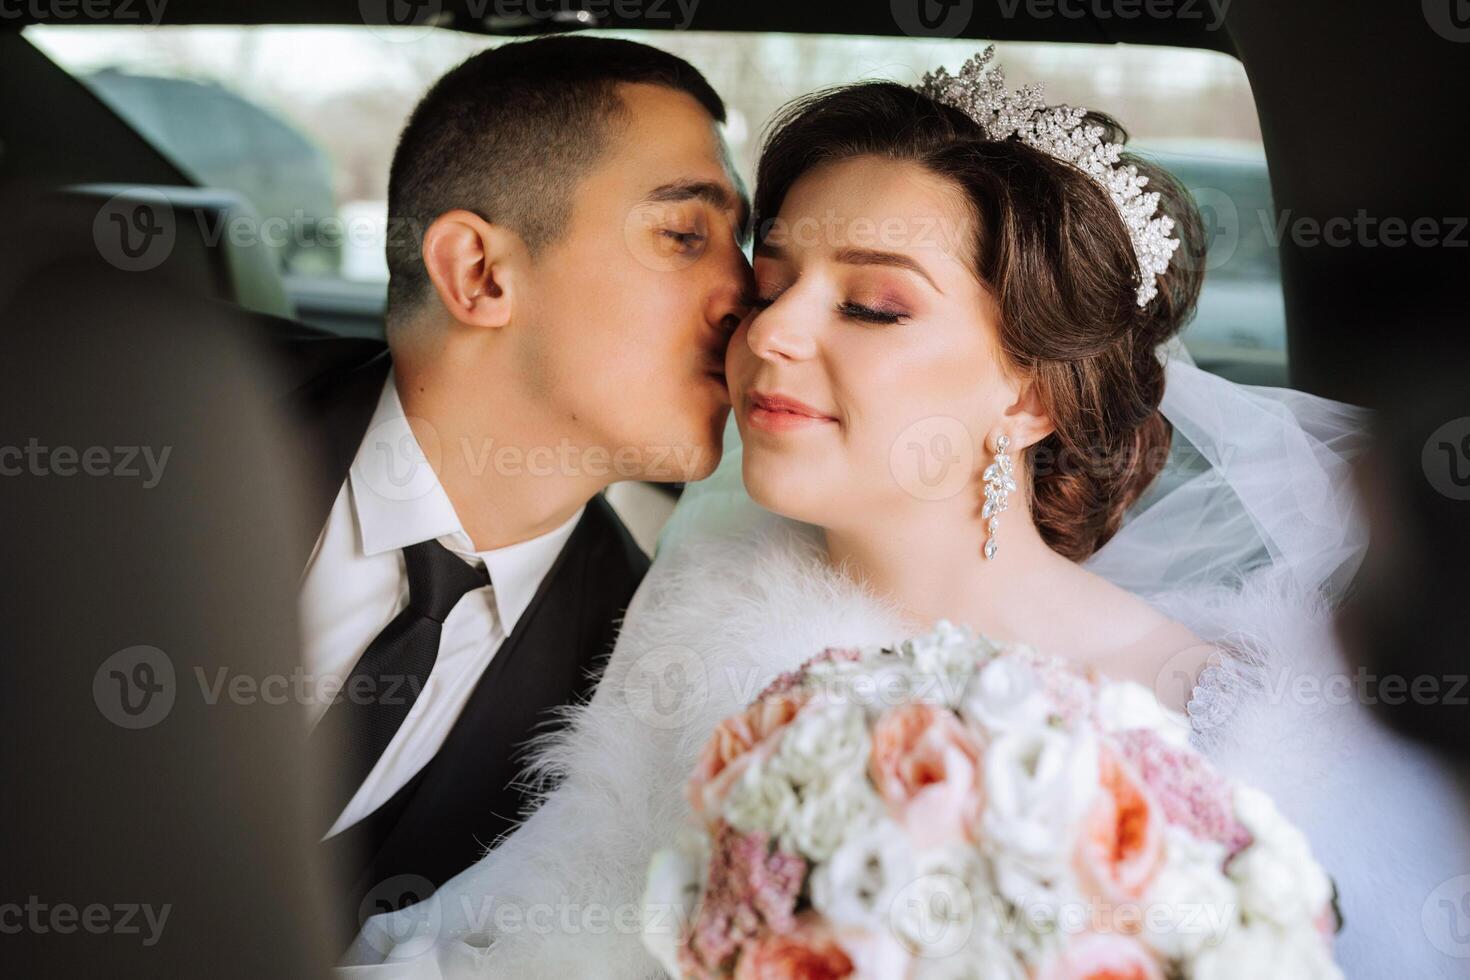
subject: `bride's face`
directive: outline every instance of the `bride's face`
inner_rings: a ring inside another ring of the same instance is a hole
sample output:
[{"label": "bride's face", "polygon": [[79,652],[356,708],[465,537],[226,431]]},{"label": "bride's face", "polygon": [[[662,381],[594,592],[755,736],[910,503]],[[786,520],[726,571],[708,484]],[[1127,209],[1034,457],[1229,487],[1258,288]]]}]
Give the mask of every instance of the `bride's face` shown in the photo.
[{"label": "bride's face", "polygon": [[1004,414],[1018,390],[1002,371],[993,301],[967,265],[975,228],[959,189],[917,165],[864,156],[816,168],[794,183],[753,265],[760,300],[732,338],[725,365],[744,449],[743,478],[752,497],[773,512],[826,527],[862,526],[894,511],[941,499],[974,501],[973,474],[986,453],[986,438],[1004,430]]}]

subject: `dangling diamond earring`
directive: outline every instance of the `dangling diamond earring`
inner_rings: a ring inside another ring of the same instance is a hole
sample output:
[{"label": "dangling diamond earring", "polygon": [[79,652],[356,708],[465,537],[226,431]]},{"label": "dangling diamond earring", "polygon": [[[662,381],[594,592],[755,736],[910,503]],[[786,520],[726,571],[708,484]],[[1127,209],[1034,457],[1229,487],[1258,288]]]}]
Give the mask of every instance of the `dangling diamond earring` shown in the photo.
[{"label": "dangling diamond earring", "polygon": [[1007,498],[1010,492],[1016,490],[1017,486],[1012,476],[1012,459],[1005,453],[1011,441],[1003,434],[997,438],[995,460],[983,472],[985,500],[981,513],[982,519],[986,520],[989,536],[983,547],[984,558],[988,560],[994,559],[998,548],[996,536],[999,514],[1007,509]]}]

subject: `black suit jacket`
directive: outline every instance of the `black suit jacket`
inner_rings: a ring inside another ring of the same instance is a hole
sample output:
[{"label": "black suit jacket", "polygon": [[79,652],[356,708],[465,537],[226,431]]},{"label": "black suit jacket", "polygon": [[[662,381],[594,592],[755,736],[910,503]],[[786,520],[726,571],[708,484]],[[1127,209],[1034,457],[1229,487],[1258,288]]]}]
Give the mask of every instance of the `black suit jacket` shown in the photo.
[{"label": "black suit jacket", "polygon": [[[621,617],[650,563],[604,499],[594,496],[532,601],[487,668],[442,747],[429,764],[375,813],[322,845],[340,905],[341,926],[348,939],[366,917],[419,901],[479,858],[522,819],[534,801],[518,780],[527,762],[527,739],[556,727],[559,707],[590,698],[611,650]],[[290,414],[302,426],[313,478],[311,540],[301,542],[300,564],[303,568],[362,440],[392,363],[381,341],[339,339],[296,324],[276,320],[268,332],[288,391]]]}]

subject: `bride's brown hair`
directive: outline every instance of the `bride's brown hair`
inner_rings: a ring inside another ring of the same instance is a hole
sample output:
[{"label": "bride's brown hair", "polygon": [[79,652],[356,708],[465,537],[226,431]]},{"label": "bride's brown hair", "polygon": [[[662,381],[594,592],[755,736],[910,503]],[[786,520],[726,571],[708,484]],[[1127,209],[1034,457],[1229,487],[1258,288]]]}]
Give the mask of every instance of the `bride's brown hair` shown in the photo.
[{"label": "bride's brown hair", "polygon": [[[1158,283],[1159,293],[1141,310],[1136,303],[1138,268],[1128,233],[1106,190],[1078,169],[1015,140],[987,140],[978,124],[962,112],[893,82],[867,82],[816,93],[786,105],[771,124],[760,159],[753,210],[757,245],[770,234],[787,191],[803,174],[820,165],[865,155],[916,163],[962,190],[974,220],[962,243],[971,267],[998,305],[1000,344],[1012,372],[1032,379],[1056,430],[1022,454],[1032,491],[1033,518],[1050,548],[1077,562],[1089,557],[1117,531],[1125,511],[1155,480],[1167,457],[1172,431],[1159,411],[1165,377],[1154,348],[1179,332],[1193,313],[1202,278],[1204,241],[1199,213],[1189,194],[1166,170],[1125,154],[1149,180],[1147,190],[1161,192],[1161,210],[1173,218],[1180,246]],[[1091,112],[1087,121],[1104,127],[1106,140],[1123,143],[1127,136],[1112,118]]]}]

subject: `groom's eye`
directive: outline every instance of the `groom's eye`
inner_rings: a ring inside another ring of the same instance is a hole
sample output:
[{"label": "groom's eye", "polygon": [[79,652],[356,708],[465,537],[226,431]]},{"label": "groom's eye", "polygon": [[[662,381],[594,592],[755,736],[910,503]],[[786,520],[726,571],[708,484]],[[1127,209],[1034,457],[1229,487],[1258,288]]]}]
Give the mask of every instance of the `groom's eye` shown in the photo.
[{"label": "groom's eye", "polygon": [[695,231],[681,231],[673,229],[661,229],[660,234],[671,243],[673,248],[681,252],[687,253],[702,246],[705,240],[705,235]]}]

